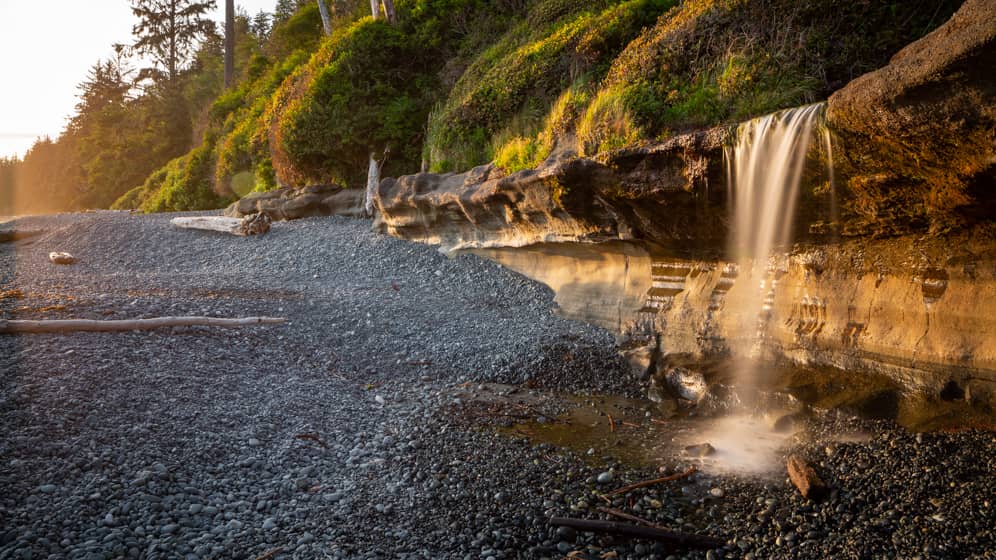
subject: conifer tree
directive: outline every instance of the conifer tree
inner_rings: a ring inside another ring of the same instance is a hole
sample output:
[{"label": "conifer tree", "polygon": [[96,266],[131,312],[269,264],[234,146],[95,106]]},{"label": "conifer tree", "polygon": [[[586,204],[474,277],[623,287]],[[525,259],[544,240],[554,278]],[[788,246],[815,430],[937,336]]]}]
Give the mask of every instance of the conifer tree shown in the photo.
[{"label": "conifer tree", "polygon": [[136,38],[133,48],[139,54],[150,58],[155,66],[140,70],[139,79],[151,79],[157,83],[173,83],[192,55],[200,38],[214,29],[214,23],[204,16],[216,6],[215,0],[133,0],[132,11],[139,21],[132,30]]}]

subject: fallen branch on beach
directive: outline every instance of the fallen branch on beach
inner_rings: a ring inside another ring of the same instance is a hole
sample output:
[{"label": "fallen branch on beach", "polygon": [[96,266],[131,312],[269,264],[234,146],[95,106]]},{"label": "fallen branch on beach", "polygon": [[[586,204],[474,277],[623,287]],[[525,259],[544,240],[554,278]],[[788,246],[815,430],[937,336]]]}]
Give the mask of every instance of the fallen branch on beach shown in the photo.
[{"label": "fallen branch on beach", "polygon": [[171,219],[171,224],[180,228],[213,231],[242,236],[257,235],[269,232],[271,220],[266,214],[258,213],[239,218],[219,216],[179,217]]},{"label": "fallen branch on beach", "polygon": [[570,527],[578,530],[613,534],[627,537],[648,539],[668,544],[675,548],[687,548],[710,549],[725,546],[725,540],[720,538],[696,534],[671,531],[653,527],[645,527],[620,522],[554,517],[549,520],[550,525]]},{"label": "fallen branch on beach", "polygon": [[595,508],[600,512],[633,522],[639,525],[663,529],[664,528],[645,519],[639,517],[613,508],[604,507],[599,507]]},{"label": "fallen branch on beach", "polygon": [[61,320],[0,320],[0,334],[73,332],[86,331],[116,332],[140,330],[150,330],[164,327],[185,326],[206,326],[228,328],[244,327],[265,324],[277,324],[286,322],[286,318],[260,317],[232,318],[221,318],[198,316],[173,316],[144,319],[112,320],[67,319]]},{"label": "fallen branch on beach", "polygon": [[603,495],[609,497],[627,493],[633,490],[666,482],[682,479],[692,475],[698,470],[694,467],[692,467],[684,472],[663,477],[639,482],[624,486]]},{"label": "fallen branch on beach", "polygon": [[271,549],[258,556],[257,556],[255,560],[270,560],[279,554],[283,552],[283,547],[277,547],[272,549]]}]

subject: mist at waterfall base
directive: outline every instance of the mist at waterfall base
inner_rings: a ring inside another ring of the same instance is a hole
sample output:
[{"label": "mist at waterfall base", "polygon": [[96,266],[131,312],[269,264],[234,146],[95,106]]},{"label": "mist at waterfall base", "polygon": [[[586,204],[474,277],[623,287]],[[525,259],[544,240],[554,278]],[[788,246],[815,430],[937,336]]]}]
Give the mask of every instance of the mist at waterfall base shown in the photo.
[{"label": "mist at waterfall base", "polygon": [[715,455],[707,461],[714,470],[760,473],[775,469],[777,452],[791,433],[773,429],[765,414],[777,415],[779,411],[764,410],[757,391],[766,329],[772,315],[772,304],[778,283],[779,265],[776,253],[789,247],[792,242],[792,226],[804,165],[816,124],[823,114],[824,104],[814,104],[765,116],[742,124],[738,130],[736,144],[726,151],[730,206],[733,211],[729,250],[738,267],[738,282],[745,282],[755,292],[730,311],[739,315],[746,331],[745,346],[734,353],[732,362],[735,397],[733,412],[714,421],[699,435],[716,449]]}]

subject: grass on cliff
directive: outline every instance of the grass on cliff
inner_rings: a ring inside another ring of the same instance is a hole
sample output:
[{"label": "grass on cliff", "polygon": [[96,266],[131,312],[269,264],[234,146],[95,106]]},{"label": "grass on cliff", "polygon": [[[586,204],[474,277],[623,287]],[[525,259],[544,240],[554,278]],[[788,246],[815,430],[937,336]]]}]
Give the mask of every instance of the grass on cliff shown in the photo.
[{"label": "grass on cliff", "polygon": [[455,84],[446,101],[433,112],[430,119],[424,154],[433,171],[450,171],[464,169],[486,162],[496,155],[500,160],[533,161],[543,152],[542,146],[528,140],[532,134],[510,134],[508,129],[518,121],[534,122],[533,133],[542,127],[544,113],[552,109],[555,101],[576,81],[597,82],[606,73],[613,58],[646,26],[651,24],[669,7],[676,3],[672,0],[650,0],[566,2],[562,0],[533,2],[526,16],[473,61]]},{"label": "grass on cliff", "polygon": [[626,116],[610,115],[611,120],[631,120],[644,140],[660,139],[685,130],[748,119],[768,113],[821,100],[861,74],[885,65],[894,53],[948,19],[961,3],[957,0],[889,2],[857,2],[837,0],[689,0],[676,7],[630,44],[613,62],[597,98],[612,97]]}]

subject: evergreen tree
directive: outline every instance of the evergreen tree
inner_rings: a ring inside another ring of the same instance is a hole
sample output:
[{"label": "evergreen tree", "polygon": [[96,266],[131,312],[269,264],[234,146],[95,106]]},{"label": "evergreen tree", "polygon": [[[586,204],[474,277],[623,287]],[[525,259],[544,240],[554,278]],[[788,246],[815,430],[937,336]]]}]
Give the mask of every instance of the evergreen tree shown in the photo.
[{"label": "evergreen tree", "polygon": [[274,10],[273,21],[274,25],[285,22],[290,19],[299,6],[299,2],[295,0],[278,0]]},{"label": "evergreen tree", "polygon": [[250,32],[255,35],[260,43],[265,42],[268,37],[271,27],[270,25],[271,17],[270,13],[260,10],[253,18],[250,23]]},{"label": "evergreen tree", "polygon": [[79,84],[79,101],[75,107],[76,113],[68,123],[67,130],[79,133],[85,133],[90,125],[90,121],[105,110],[123,107],[130,97],[131,86],[130,81],[132,71],[121,56],[119,51],[119,56],[115,59],[110,59],[96,62],[90,69],[85,80]]},{"label": "evergreen tree", "polygon": [[132,12],[140,21],[132,27],[136,40],[133,46],[136,52],[149,57],[154,63],[154,67],[142,69],[138,79],[151,79],[158,83],[166,82],[173,83],[189,60],[199,40],[206,34],[214,30],[214,23],[203,16],[215,8],[215,0],[133,0]]}]

